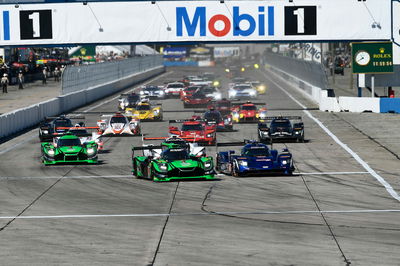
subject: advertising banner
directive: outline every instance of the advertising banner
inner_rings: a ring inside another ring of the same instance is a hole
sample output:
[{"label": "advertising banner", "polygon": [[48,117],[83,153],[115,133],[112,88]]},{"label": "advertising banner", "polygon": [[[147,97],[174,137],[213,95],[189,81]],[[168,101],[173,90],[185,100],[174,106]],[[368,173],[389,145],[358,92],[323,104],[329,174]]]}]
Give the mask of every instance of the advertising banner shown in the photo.
[{"label": "advertising banner", "polygon": [[23,45],[68,44],[157,43],[174,42],[225,42],[256,41],[263,42],[292,41],[359,40],[389,40],[391,36],[391,0],[352,1],[346,0],[299,0],[292,2],[279,0],[255,1],[160,1],[98,2],[38,4],[0,5],[0,46]]}]

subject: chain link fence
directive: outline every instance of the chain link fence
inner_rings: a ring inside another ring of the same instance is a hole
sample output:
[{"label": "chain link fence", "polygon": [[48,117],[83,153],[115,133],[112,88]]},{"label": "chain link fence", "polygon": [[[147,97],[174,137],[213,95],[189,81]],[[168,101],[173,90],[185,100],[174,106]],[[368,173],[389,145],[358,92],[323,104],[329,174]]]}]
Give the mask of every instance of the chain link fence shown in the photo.
[{"label": "chain link fence", "polygon": [[322,65],[311,61],[306,61],[293,58],[285,56],[270,52],[265,52],[264,57],[264,61],[265,63],[281,70],[292,75],[299,79],[312,85],[320,88],[324,90],[330,89],[329,88],[327,77],[324,69]]},{"label": "chain link fence", "polygon": [[119,61],[107,62],[89,65],[73,66],[68,66],[64,71],[62,77],[62,95],[82,90],[126,77],[130,75],[142,72],[163,65],[163,59],[161,55],[151,55],[140,57],[130,58]]}]

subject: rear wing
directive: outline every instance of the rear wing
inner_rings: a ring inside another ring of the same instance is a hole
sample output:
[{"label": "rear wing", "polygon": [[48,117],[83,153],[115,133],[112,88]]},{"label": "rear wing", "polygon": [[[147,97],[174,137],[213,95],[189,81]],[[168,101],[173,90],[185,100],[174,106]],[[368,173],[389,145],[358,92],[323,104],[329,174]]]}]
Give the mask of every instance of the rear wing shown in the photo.
[{"label": "rear wing", "polygon": [[252,102],[235,102],[233,103],[232,101],[232,105],[236,106],[241,105],[248,104],[252,104],[258,106],[262,105],[266,105],[266,103]]},{"label": "rear wing", "polygon": [[85,119],[85,117],[83,116],[61,116],[55,117],[48,116],[44,117],[44,120],[45,122],[50,121],[57,119],[64,119],[62,118],[69,119]]},{"label": "rear wing", "polygon": [[271,121],[277,119],[281,119],[296,120],[300,120],[301,122],[302,118],[301,116],[272,116],[270,117],[266,117],[262,119],[264,120]]},{"label": "rear wing", "polygon": [[169,120],[169,123],[177,123],[192,122],[205,122],[205,120],[201,119],[197,120],[193,119],[179,119],[175,120]]}]

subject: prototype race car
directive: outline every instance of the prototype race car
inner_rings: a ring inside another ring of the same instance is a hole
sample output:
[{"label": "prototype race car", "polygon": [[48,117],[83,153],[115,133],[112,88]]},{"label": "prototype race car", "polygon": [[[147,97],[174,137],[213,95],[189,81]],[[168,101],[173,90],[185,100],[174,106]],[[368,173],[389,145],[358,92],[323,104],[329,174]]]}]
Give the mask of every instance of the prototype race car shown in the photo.
[{"label": "prototype race car", "polygon": [[190,119],[191,120],[170,120],[169,123],[183,123],[180,130],[175,126],[169,126],[169,133],[171,137],[174,136],[180,137],[189,142],[193,142],[211,145],[214,145],[216,142],[216,130],[215,126],[209,126],[205,125],[203,121]]},{"label": "prototype race car", "polygon": [[139,93],[141,97],[146,97],[150,99],[156,98],[157,99],[163,99],[165,98],[165,94],[164,89],[158,86],[157,86],[152,85],[142,86]]},{"label": "prototype race car", "polygon": [[242,98],[257,98],[258,94],[256,89],[250,84],[249,83],[245,83],[243,84],[237,84],[228,90],[228,95],[230,99],[235,98],[239,99]]},{"label": "prototype race car", "polygon": [[[190,155],[193,156],[199,157],[204,156],[206,156],[206,152],[205,147],[199,146],[198,143],[192,143],[188,142],[181,138],[174,136],[172,137],[144,137],[143,140],[163,140],[163,144],[162,142],[161,145],[174,144],[184,147],[188,147]],[[145,156],[152,156],[155,158],[159,158],[161,154],[162,150],[161,148],[159,149],[153,147],[155,146],[151,144],[147,145],[143,144],[144,147],[150,147],[153,149],[147,150],[143,150],[144,157]]]},{"label": "prototype race car", "polygon": [[141,98],[139,94],[133,93],[130,93],[126,94],[121,94],[121,98],[119,98],[118,110],[121,111],[125,111],[126,108],[135,108],[137,103],[140,102]]},{"label": "prototype race car", "polygon": [[[139,178],[146,178],[155,181],[166,181],[188,179],[214,179],[214,166],[212,157],[197,157],[190,154],[188,147],[184,147],[181,145],[173,143],[165,143],[161,146],[133,147],[132,152],[132,163],[133,167],[132,174]],[[159,157],[147,156],[135,156],[134,154],[135,150],[143,150],[160,149],[161,147],[162,151]]]},{"label": "prototype race car", "polygon": [[232,131],[233,129],[233,121],[231,116],[230,115],[223,117],[219,111],[214,109],[215,108],[210,108],[209,110],[205,112],[203,118],[207,126],[215,126],[217,131]]},{"label": "prototype race car", "polygon": [[97,145],[98,152],[99,151],[103,150],[104,143],[101,136],[98,131],[93,132],[89,132],[88,129],[100,129],[97,127],[85,127],[85,126],[81,124],[77,124],[73,127],[69,128],[64,128],[68,130],[66,133],[55,133],[54,136],[54,142],[56,143],[59,138],[64,135],[68,134],[77,136],[80,140],[82,144],[85,144],[94,141]]},{"label": "prototype race car", "polygon": [[[235,176],[256,175],[271,173],[278,173],[288,175],[292,175],[294,168],[292,159],[292,155],[287,149],[283,149],[281,153],[273,149],[269,149],[267,145],[254,141],[247,141],[243,147],[240,155],[234,155],[235,153],[233,150],[218,152],[216,160],[216,170],[223,173]],[[222,143],[216,145],[225,146],[230,146],[243,145],[243,142],[239,143]]]},{"label": "prototype race car", "polygon": [[222,94],[218,88],[213,86],[213,87],[210,86],[202,88],[202,92],[206,95],[204,96],[212,98],[212,100],[221,100],[222,98]]},{"label": "prototype race car", "polygon": [[73,124],[71,119],[84,119],[84,117],[73,117],[71,118],[64,115],[62,115],[58,117],[46,117],[44,122],[41,123],[39,127],[39,138],[41,142],[46,141],[51,141],[53,138],[55,134],[57,134],[66,133],[69,129],[69,128],[73,127]]},{"label": "prototype race car", "polygon": [[202,86],[190,86],[184,89],[180,92],[180,99],[183,101],[185,97],[188,97],[193,95],[193,93],[194,93],[202,88]]},{"label": "prototype race car", "polygon": [[[270,124],[264,123],[258,123],[258,133],[259,141],[264,142],[289,141],[304,142],[304,125],[300,116],[280,116],[278,117],[266,117],[265,120],[270,122]],[[292,120],[297,120],[300,122],[293,123]]]},{"label": "prototype race car", "polygon": [[264,105],[264,103],[253,103],[249,101],[245,103],[238,103],[239,105],[233,108],[232,114],[232,118],[235,123],[255,122],[262,121],[266,118],[267,112],[266,107],[258,109],[256,105]]},{"label": "prototype race car", "polygon": [[41,158],[42,162],[46,165],[64,163],[88,163],[93,164],[97,163],[98,159],[98,155],[97,144],[93,141],[82,144],[80,138],[71,134],[67,134],[60,137],[56,142],[52,143],[45,142],[41,144],[41,151],[42,155]]},{"label": "prototype race car", "polygon": [[104,119],[98,121],[97,124],[99,128],[99,132],[104,136],[111,136],[134,135],[141,135],[141,129],[140,124],[138,119],[130,119],[126,116],[120,113],[115,113],[117,114],[111,116],[105,115],[101,117],[111,117],[108,121]]},{"label": "prototype race car", "polygon": [[126,116],[137,120],[137,119],[141,121],[162,121],[163,119],[163,112],[161,106],[153,107],[148,100],[143,100],[137,104],[135,108],[126,108],[125,113]]},{"label": "prototype race car", "polygon": [[179,97],[180,95],[180,93],[185,87],[184,83],[180,82],[172,82],[174,83],[169,83],[165,86],[164,90],[166,97]]},{"label": "prototype race car", "polygon": [[186,96],[183,98],[184,108],[188,108],[190,107],[194,108],[199,107],[206,107],[212,100],[212,98],[211,97],[207,97],[202,90],[198,90],[189,96]]}]

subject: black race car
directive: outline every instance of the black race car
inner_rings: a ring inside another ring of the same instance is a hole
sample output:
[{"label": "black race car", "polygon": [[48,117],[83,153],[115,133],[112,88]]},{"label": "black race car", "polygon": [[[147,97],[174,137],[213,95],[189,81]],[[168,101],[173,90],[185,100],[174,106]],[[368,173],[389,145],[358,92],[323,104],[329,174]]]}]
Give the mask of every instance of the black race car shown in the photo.
[{"label": "black race car", "polygon": [[[69,118],[64,115],[62,115],[58,117],[46,117],[44,121],[40,124],[39,129],[39,138],[41,142],[50,141],[52,140],[55,135],[65,133],[69,130],[69,128],[73,127],[73,124],[71,120],[72,118]],[[84,117],[73,117],[74,120],[75,119],[84,119]],[[77,124],[81,125],[79,126],[84,126],[84,122],[81,122]]]},{"label": "black race car", "polygon": [[[304,142],[304,125],[300,116],[281,116],[277,117],[266,117],[263,121],[270,121],[269,125],[263,122],[258,124],[258,136],[260,142],[264,142],[289,141]],[[296,120],[296,123],[292,122]]]},{"label": "black race car", "polygon": [[121,111],[125,111],[126,108],[135,108],[138,102],[139,103],[141,101],[141,97],[139,94],[133,93],[129,93],[127,94],[121,94],[121,98],[119,98],[118,110]]},{"label": "black race car", "polygon": [[219,131],[232,131],[233,129],[233,124],[232,117],[230,116],[225,116],[223,117],[219,111],[214,109],[215,108],[210,108],[209,110],[204,113],[204,117],[203,117],[206,124],[210,126],[216,126],[216,130]]}]

